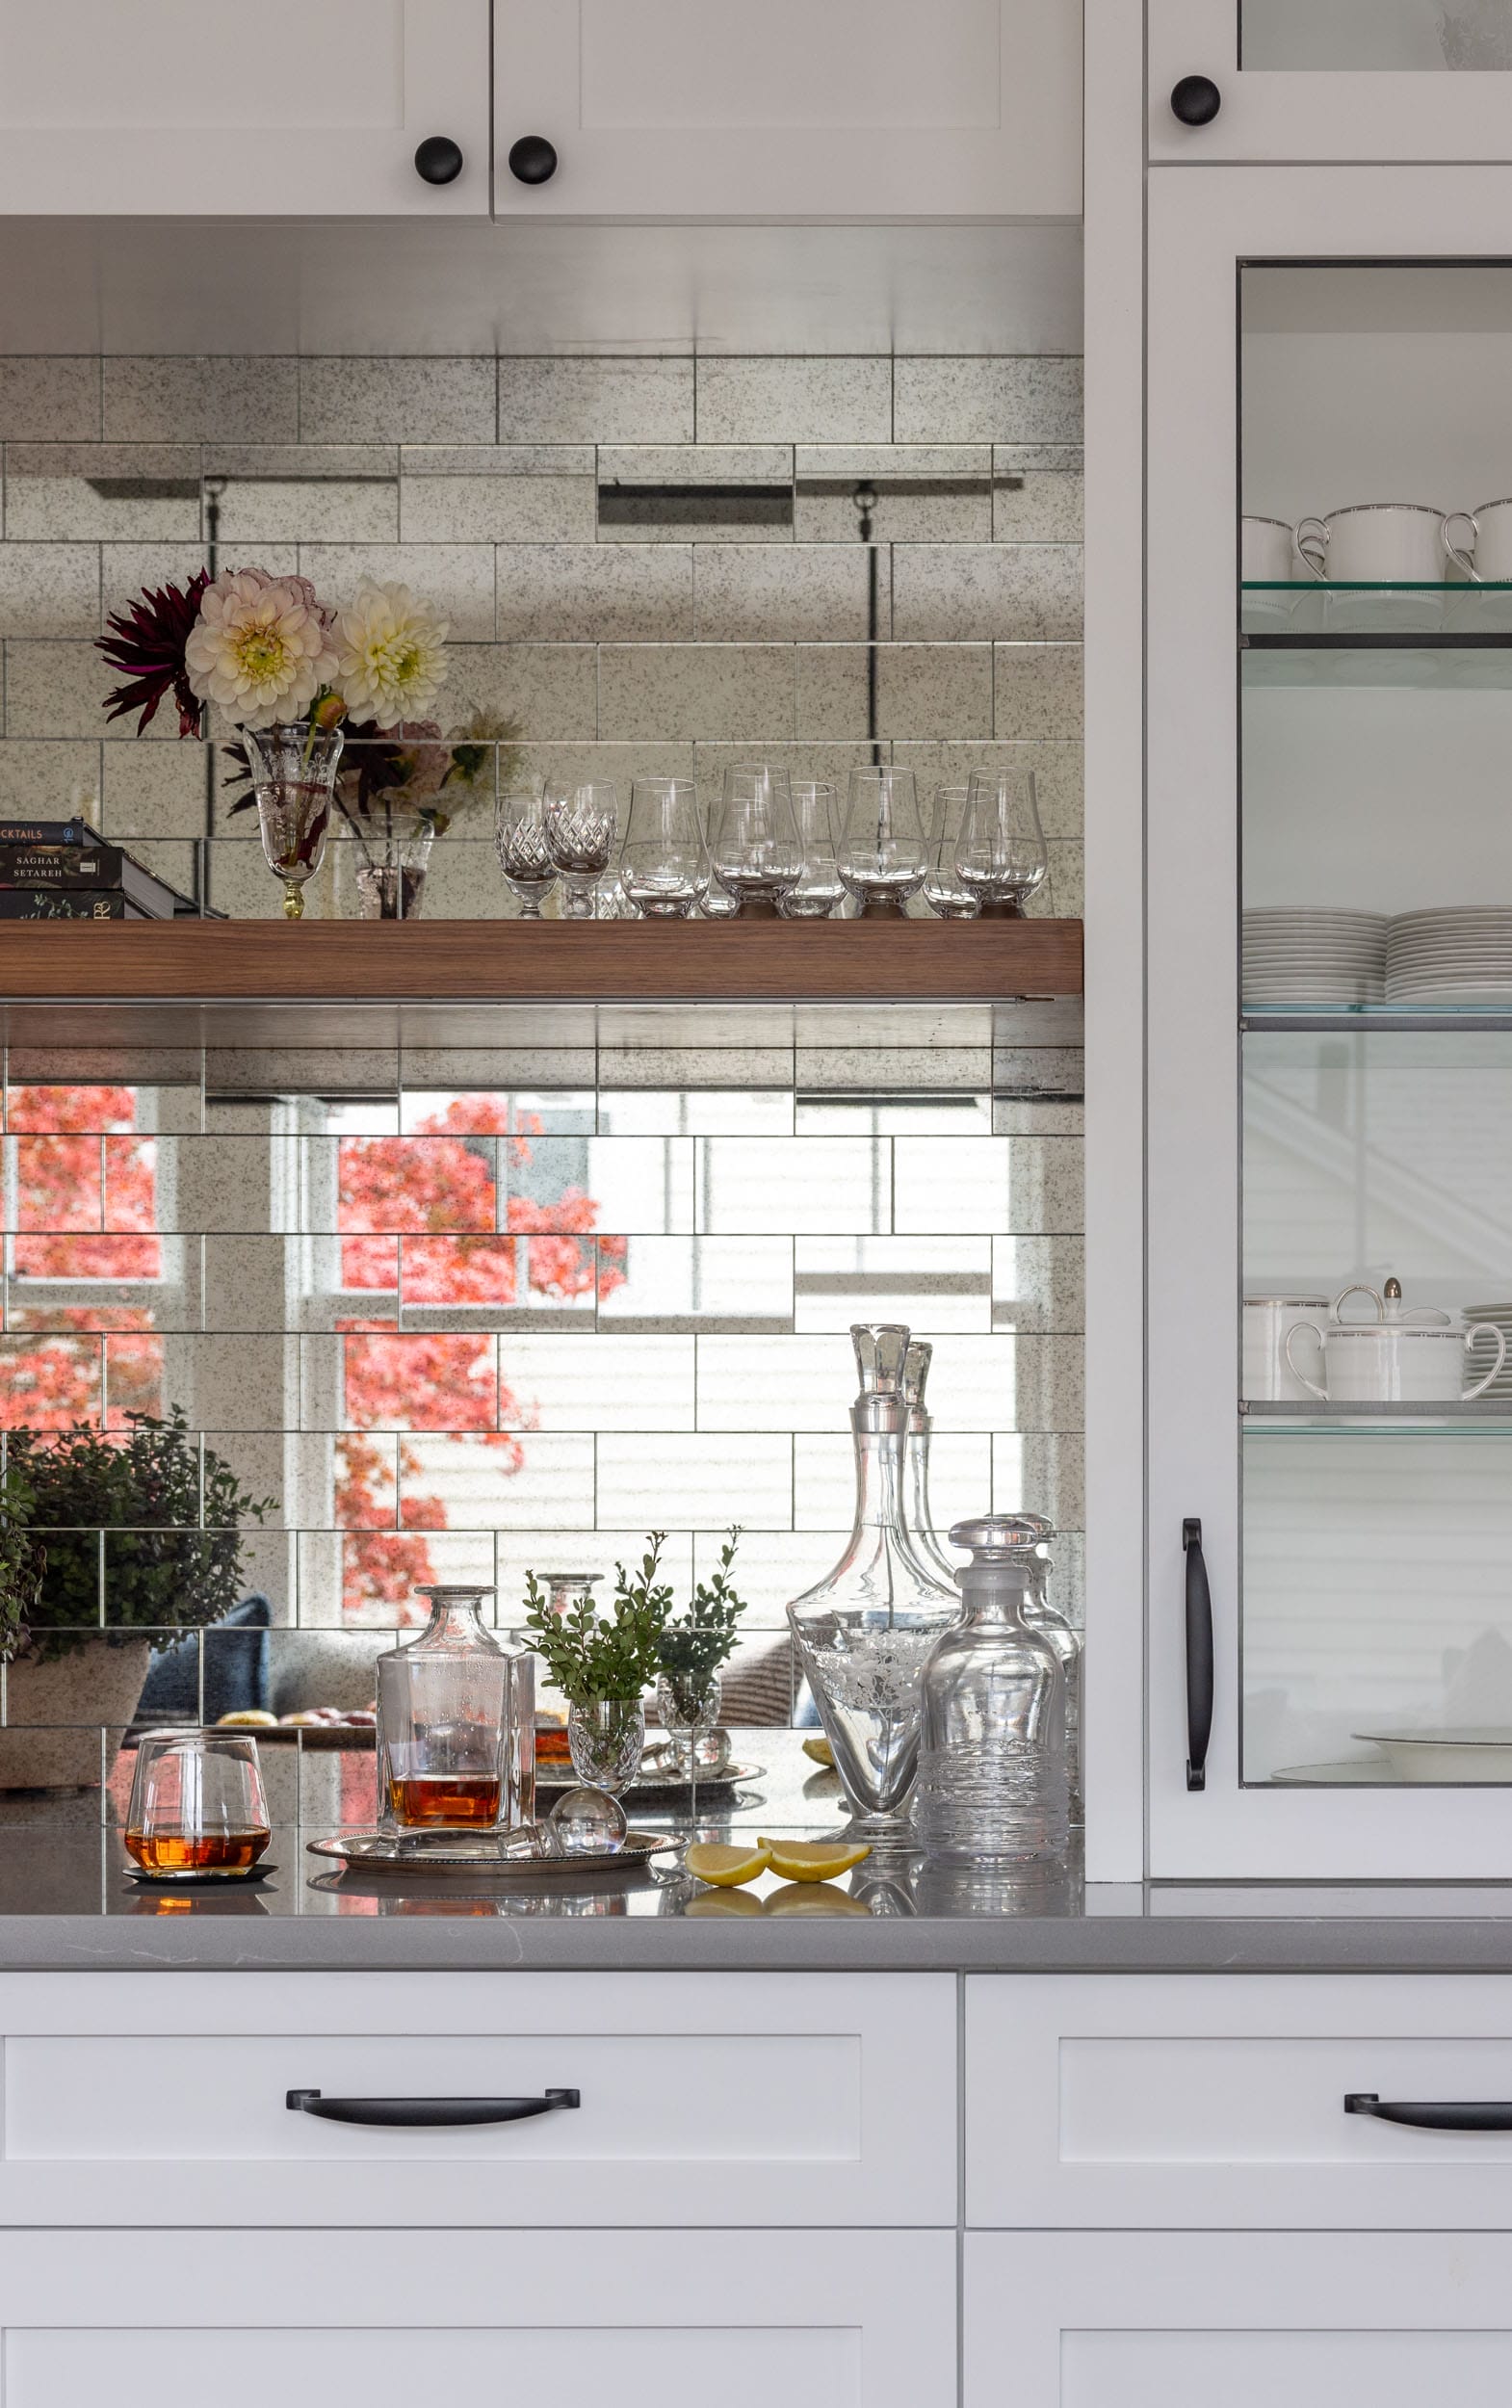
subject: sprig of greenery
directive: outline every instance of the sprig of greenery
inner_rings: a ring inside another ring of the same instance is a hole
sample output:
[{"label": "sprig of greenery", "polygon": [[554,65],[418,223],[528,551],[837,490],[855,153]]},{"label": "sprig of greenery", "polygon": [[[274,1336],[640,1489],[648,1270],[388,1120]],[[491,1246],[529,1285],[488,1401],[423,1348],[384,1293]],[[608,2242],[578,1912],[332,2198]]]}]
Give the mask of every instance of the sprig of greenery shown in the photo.
[{"label": "sprig of greenery", "polygon": [[658,1665],[694,1699],[704,1695],[715,1674],[735,1650],[738,1620],[746,1608],[729,1580],[741,1534],[740,1526],[732,1526],[720,1554],[718,1565],[710,1582],[697,1584],[690,1606],[680,1620],[665,1620],[658,1641]]},{"label": "sprig of greenery", "polygon": [[46,1554],[30,1530],[36,1496],[17,1463],[8,1462],[0,1475],[0,1662],[10,1662],[29,1638],[31,1620],[39,1608]]},{"label": "sprig of greenery", "polygon": [[647,1537],[648,1550],[635,1578],[617,1563],[613,1619],[601,1617],[590,1595],[586,1592],[560,1617],[553,1611],[533,1571],[528,1572],[526,1629],[553,1682],[572,1705],[586,1705],[597,1699],[635,1703],[654,1678],[659,1665],[659,1641],[672,1605],[672,1589],[657,1578],[666,1533],[653,1531]]}]

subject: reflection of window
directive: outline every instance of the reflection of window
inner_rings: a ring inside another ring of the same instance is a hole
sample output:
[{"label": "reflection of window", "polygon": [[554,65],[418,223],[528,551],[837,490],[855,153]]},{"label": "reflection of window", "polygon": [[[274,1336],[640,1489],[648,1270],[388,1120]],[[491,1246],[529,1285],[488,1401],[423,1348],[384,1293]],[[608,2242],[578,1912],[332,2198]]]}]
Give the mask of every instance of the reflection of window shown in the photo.
[{"label": "reflection of window", "polygon": [[131,1411],[162,1410],[161,1342],[151,1332],[170,1272],[181,1271],[180,1247],[158,1234],[157,1142],[142,1122],[150,1116],[151,1096],[128,1086],[20,1086],[9,1090],[4,1153],[7,1338],[0,1425],[59,1428],[79,1421],[122,1422]]}]

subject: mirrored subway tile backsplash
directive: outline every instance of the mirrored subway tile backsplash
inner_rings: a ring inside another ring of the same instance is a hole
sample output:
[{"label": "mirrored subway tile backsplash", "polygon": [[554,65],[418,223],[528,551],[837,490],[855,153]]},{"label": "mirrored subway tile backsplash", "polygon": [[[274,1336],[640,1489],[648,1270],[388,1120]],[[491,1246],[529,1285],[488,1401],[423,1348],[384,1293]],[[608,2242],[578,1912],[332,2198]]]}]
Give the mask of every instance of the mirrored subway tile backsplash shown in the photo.
[{"label": "mirrored subway tile backsplash", "polygon": [[[276,916],[282,904],[247,816],[230,817],[226,764],[159,720],[144,743],[101,709],[115,676],[91,646],[105,618],[145,585],[186,578],[205,561],[306,575],[339,600],[365,576],[404,580],[450,620],[451,675],[437,710],[445,729],[482,709],[519,723],[520,776],[629,785],[637,772],[695,777],[712,792],[729,764],[757,751],[838,787],[876,754],[915,769],[925,795],[981,764],[1030,759],[1037,769],[1051,874],[1031,908],[1076,917],[1082,906],[1082,362],[1070,357],[675,358],[13,360],[0,395],[4,484],[0,635],[5,652],[0,823],[80,811],[170,883],[238,916]],[[430,857],[426,916],[512,916],[482,798],[456,817]],[[355,912],[354,846],[339,833],[306,897],[313,917]]]},{"label": "mirrored subway tile backsplash", "polygon": [[[118,1640],[129,1694],[88,1738],[114,1759],[151,1660],[178,1684],[153,1715],[369,1705],[375,1656],[415,1616],[418,1581],[469,1578],[499,1586],[499,1622],[517,1621],[528,1568],[612,1571],[661,1527],[675,1585],[712,1571],[725,1528],[742,1524],[738,1585],[749,1604],[728,1717],[736,1726],[793,1712],[784,1605],[831,1567],[850,1523],[851,1322],[902,1321],[932,1341],[933,1497],[938,1527],[986,1506],[1032,1506],[1057,1523],[1053,1598],[1081,1620],[1082,1272],[1080,1010],[1074,1004],[996,1006],[255,1008],[7,1014],[3,1101],[4,1288],[0,1416],[8,1460],[46,1466],[55,1621]],[[279,1750],[277,1780],[317,1818],[371,1812],[371,1761]],[[76,1708],[11,1680],[0,1736],[0,1791],[39,1725],[67,1724]],[[143,1415],[167,1424],[140,1462],[125,1442]],[[118,1768],[102,1793],[109,1815],[123,1802]]]}]

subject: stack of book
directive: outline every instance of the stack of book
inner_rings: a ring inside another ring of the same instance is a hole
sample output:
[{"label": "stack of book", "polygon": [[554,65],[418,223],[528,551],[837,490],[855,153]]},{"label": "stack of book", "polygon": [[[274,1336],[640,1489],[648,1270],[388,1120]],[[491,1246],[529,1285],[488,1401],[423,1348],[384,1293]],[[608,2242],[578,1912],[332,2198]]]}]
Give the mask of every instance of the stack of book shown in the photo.
[{"label": "stack of book", "polygon": [[0,920],[156,920],[196,914],[198,907],[79,819],[0,824]]}]

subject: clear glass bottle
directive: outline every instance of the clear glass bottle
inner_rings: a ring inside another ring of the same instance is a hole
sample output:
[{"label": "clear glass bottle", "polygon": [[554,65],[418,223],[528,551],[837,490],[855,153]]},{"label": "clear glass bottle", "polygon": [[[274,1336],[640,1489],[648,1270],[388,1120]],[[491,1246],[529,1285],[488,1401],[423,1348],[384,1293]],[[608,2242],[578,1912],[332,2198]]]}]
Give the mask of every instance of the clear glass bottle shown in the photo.
[{"label": "clear glass bottle", "polygon": [[1023,1610],[1033,1583],[1034,1549],[1053,1533],[1041,1517],[1003,1515],[956,1524],[950,1532],[951,1543],[971,1550],[971,1561],[956,1575],[963,1600],[963,1619],[935,1643],[922,1676],[922,1726],[915,1824],[920,1845],[930,1857],[948,1865],[990,1865],[1000,1860],[1047,1859],[1064,1854],[1069,1837],[1065,1687],[1057,1652],[1042,1633],[1029,1628]]},{"label": "clear glass bottle", "polygon": [[851,1410],[856,1474],[855,1522],[847,1549],[828,1578],[789,1605],[788,1615],[801,1663],[833,1750],[835,1768],[853,1812],[852,1833],[876,1847],[910,1844],[906,1811],[917,1771],[920,1723],[920,1678],[929,1650],[959,1614],[959,1602],[947,1582],[920,1559],[902,1507],[908,1409],[901,1391],[909,1331],[899,1324],[852,1326],[861,1390]]},{"label": "clear glass bottle", "polygon": [[1082,1764],[1081,1726],[1083,1636],[1048,1599],[1048,1584],[1053,1562],[1041,1546],[1031,1557],[1031,1580],[1023,1610],[1025,1623],[1047,1639],[1059,1658],[1066,1693],[1066,1740],[1071,1826],[1076,1831],[1084,1826],[1084,1799]]},{"label": "clear glass bottle", "polygon": [[379,1658],[377,1666],[379,1821],[384,1831],[417,1837],[430,1831],[491,1830],[534,1819],[534,1657],[508,1652],[482,1620],[482,1605],[495,1591],[472,1584],[434,1584],[418,1590],[430,1601],[430,1620],[415,1640]]},{"label": "clear glass bottle", "polygon": [[903,1505],[905,1523],[916,1552],[930,1572],[953,1594],[957,1568],[947,1556],[934,1527],[928,1490],[930,1441],[933,1422],[925,1407],[925,1389],[933,1349],[928,1342],[911,1339],[906,1350],[903,1374],[903,1399],[908,1408]]}]

